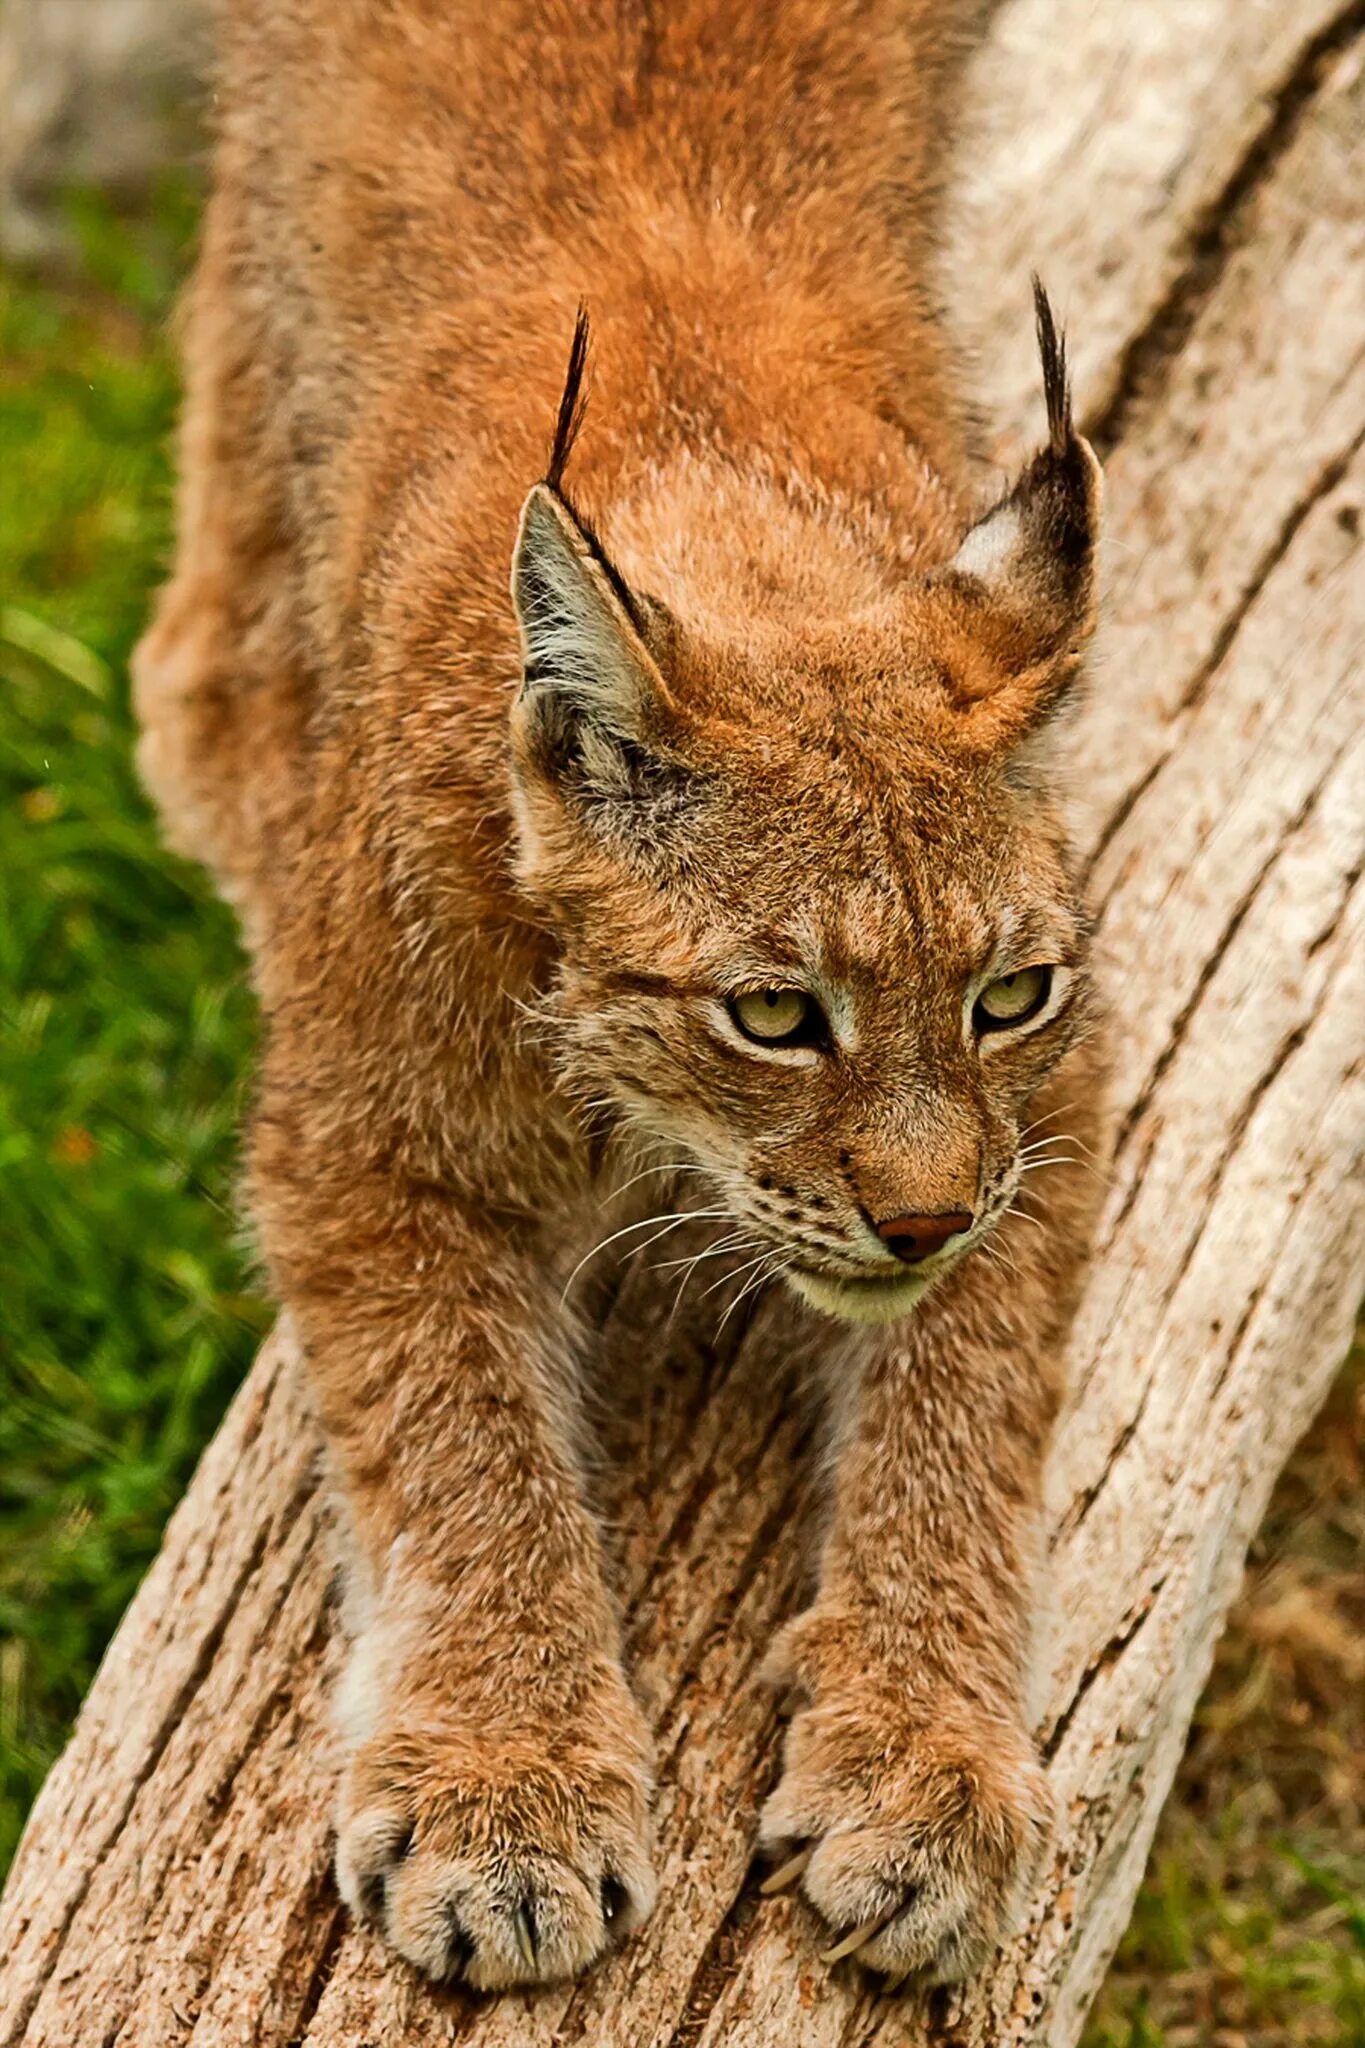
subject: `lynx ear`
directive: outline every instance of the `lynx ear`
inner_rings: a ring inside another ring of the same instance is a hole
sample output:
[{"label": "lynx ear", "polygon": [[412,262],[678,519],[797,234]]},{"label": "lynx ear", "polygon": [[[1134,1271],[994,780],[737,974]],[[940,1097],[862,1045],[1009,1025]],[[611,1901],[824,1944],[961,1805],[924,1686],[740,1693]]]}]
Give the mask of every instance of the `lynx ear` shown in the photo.
[{"label": "lynx ear", "polygon": [[643,638],[643,613],[591,533],[550,484],[534,487],[523,509],[514,556],[511,588],[522,640],[524,679],[513,711],[513,741],[518,763],[569,794],[571,789],[586,795],[636,795],[652,742],[669,707],[668,691]]},{"label": "lynx ear", "polygon": [[1073,676],[1093,627],[1102,477],[1094,452],[1074,428],[1063,344],[1041,284],[1034,278],[1035,305],[1049,428],[1049,444],[1029,463],[1007,494],[971,528],[953,558],[930,582],[945,597],[954,640],[962,640],[961,659],[949,659],[955,698],[964,709],[991,701],[990,723],[1004,731],[1026,727],[1051,710]]}]

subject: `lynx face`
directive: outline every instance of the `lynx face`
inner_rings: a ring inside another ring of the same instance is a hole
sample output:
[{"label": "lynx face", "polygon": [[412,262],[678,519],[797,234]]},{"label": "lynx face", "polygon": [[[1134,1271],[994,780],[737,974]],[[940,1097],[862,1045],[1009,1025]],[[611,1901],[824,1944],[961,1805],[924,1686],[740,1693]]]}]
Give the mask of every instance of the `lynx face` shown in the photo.
[{"label": "lynx face", "polygon": [[[889,762],[837,738],[842,721],[828,705],[795,736],[773,728],[690,745],[687,781],[661,802],[674,816],[635,833],[635,799],[607,809],[571,851],[571,824],[540,880],[554,898],[566,944],[558,1003],[566,1077],[583,1100],[612,1100],[633,1126],[662,1142],[660,1155],[705,1166],[745,1235],[747,1257],[771,1248],[774,1267],[814,1303],[844,1317],[895,1316],[991,1229],[1021,1186],[1019,1148],[1033,1096],[1084,1028],[1087,1004],[1083,927],[1072,897],[1055,821],[1044,800],[990,762],[970,763],[901,740]],[[939,1246],[931,1219],[958,1220]]]},{"label": "lynx face", "polygon": [[1066,418],[1011,494],[969,532],[952,562],[906,589],[884,589],[843,619],[720,632],[690,624],[672,588],[670,608],[634,597],[556,491],[539,486],[525,509],[513,581],[527,663],[512,728],[523,881],[555,918],[563,943],[556,1007],[566,1084],[711,1176],[749,1256],[831,1314],[858,1320],[898,1316],[991,1231],[1020,1190],[1031,1101],[1087,1026],[1085,934],[1044,769],[1046,724],[1075,671],[1090,624],[1098,471]]}]

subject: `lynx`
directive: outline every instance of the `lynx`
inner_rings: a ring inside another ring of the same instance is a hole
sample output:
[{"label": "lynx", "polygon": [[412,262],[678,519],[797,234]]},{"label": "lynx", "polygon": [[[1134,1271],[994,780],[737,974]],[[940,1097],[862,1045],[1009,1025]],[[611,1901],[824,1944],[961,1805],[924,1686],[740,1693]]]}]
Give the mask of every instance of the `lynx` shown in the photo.
[{"label": "lynx", "polygon": [[208,864],[246,929],[267,1032],[249,1149],[249,1192],[272,1282],[298,1336],[345,1524],[355,1633],[338,1709],[346,1743],[335,1864],[344,1900],[420,1970],[493,1988],[573,1976],[630,1933],[652,1909],[650,1739],[621,1664],[618,1622],[586,1489],[580,1370],[592,1337],[564,1280],[602,1232],[602,1197],[636,1180],[657,1223],[703,1214],[818,1333],[829,1361],[832,1468],[812,1601],[772,1646],[771,1675],[797,1703],[759,1840],[832,1930],[830,1954],[942,1981],[977,1967],[1005,1931],[1046,1843],[1050,1805],[1027,1722],[1042,1464],[1060,1393],[1060,1344],[1088,1237],[1101,1039],[1057,759],[1093,615],[1100,473],[1073,425],[1061,339],[1037,295],[1047,441],[1005,492],[983,506],[958,353],[933,291],[946,140],[974,8],[963,0],[483,0],[228,0],[222,28],[214,183],[187,312],[178,559],[136,663],[144,771],[175,842]]}]

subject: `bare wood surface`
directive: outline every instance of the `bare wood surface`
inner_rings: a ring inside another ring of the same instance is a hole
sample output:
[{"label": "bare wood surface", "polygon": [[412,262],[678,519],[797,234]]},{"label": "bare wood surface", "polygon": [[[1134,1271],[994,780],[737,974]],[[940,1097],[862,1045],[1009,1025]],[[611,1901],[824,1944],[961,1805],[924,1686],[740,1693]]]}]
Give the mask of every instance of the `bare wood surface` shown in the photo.
[{"label": "bare wood surface", "polygon": [[982,63],[986,92],[1015,94],[972,179],[984,366],[1011,435],[1037,412],[1023,308],[1030,262],[1056,283],[1076,329],[1078,399],[1108,455],[1108,617],[1078,759],[1105,975],[1121,1029],[1118,1142],[1102,1242],[1071,1350],[1074,1386],[1051,1473],[1052,1611],[1037,1722],[1064,1819],[1025,1930],[981,1985],[930,2006],[878,1997],[849,1964],[826,1970],[798,1901],[760,1902],[749,1861],[753,1819],[776,1766],[777,1723],[755,1673],[771,1631],[799,1599],[806,1470],[794,1314],[775,1299],[718,1353],[705,1322],[677,1328],[645,1276],[628,1276],[609,1322],[606,1370],[620,1408],[612,1498],[631,1667],[658,1732],[661,1906],[626,1954],[583,1985],[490,2003],[430,1990],[347,1926],[329,1881],[331,1570],[309,1422],[283,1338],[268,1345],[179,1511],[35,1811],[0,1911],[0,2045],[157,2048],[618,2045],[622,2048],[863,2048],[872,2042],[1071,2047],[1127,1914],[1242,1559],[1279,1468],[1342,1356],[1365,1276],[1363,986],[1365,362],[1365,224],[1353,161],[1365,115],[1361,7],[1005,0]]}]

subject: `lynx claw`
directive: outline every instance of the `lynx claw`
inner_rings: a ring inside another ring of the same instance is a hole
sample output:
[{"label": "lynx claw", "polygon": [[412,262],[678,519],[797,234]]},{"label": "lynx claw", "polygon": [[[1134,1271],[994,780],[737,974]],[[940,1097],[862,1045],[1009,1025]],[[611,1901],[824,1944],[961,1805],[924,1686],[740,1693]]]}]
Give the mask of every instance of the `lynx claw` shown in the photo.
[{"label": "lynx claw", "polygon": [[833,1964],[861,1950],[883,1929],[894,1916],[894,1912],[884,1912],[855,1928],[832,1947],[820,1953],[820,1960],[827,1964]]},{"label": "lynx claw", "polygon": [[538,1970],[539,1960],[534,1921],[529,1903],[524,1900],[517,1906],[514,1918],[516,1939],[519,1952],[528,1969],[534,1974]]},{"label": "lynx claw", "polygon": [[803,1875],[813,1853],[814,1844],[809,1844],[784,1862],[763,1881],[760,1887],[761,1895],[767,1897],[775,1896],[792,1887]]}]

